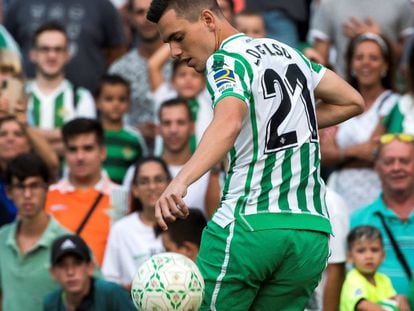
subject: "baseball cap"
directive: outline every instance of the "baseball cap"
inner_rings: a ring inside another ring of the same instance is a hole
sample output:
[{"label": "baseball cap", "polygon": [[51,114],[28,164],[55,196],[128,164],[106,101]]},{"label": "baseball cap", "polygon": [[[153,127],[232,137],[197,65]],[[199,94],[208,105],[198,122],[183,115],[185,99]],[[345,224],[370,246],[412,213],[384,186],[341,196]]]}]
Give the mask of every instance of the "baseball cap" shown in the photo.
[{"label": "baseball cap", "polygon": [[65,255],[70,254],[74,255],[80,259],[86,261],[91,261],[91,257],[90,252],[88,247],[82,238],[76,235],[72,235],[64,235],[54,240],[51,250],[51,259],[52,265],[57,264]]}]

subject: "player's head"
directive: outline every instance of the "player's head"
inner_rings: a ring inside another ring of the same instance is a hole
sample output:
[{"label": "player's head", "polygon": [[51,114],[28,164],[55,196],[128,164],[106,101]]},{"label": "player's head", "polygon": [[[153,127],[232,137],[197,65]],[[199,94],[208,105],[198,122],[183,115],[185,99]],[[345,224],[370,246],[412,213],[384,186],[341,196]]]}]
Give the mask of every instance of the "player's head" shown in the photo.
[{"label": "player's head", "polygon": [[235,15],[235,26],[238,31],[242,32],[251,37],[256,38],[261,38],[265,37],[266,33],[265,24],[263,16],[259,12],[249,11],[245,10]]},{"label": "player's head", "polygon": [[384,250],[381,232],[377,228],[367,225],[359,226],[350,231],[347,238],[348,254],[348,259],[360,273],[366,276],[372,276],[376,272],[378,267],[383,260],[385,255]]},{"label": "player's head", "polygon": [[161,104],[159,111],[159,117],[160,123],[159,127],[161,136],[163,140],[165,151],[172,153],[179,153],[185,150],[189,150],[190,139],[194,132],[194,123],[192,117],[192,113],[186,100],[178,98],[169,100]]},{"label": "player's head", "polygon": [[65,294],[76,295],[83,295],[88,292],[88,290],[94,270],[94,265],[91,259],[91,253],[88,247],[82,238],[77,235],[70,234],[62,236],[54,240],[51,249],[51,266],[50,271],[54,280],[60,284]]},{"label": "player's head", "polygon": [[347,79],[351,85],[358,89],[379,85],[387,89],[394,89],[394,59],[391,45],[387,39],[381,35],[370,33],[364,33],[353,38],[349,43],[346,55]]},{"label": "player's head", "polygon": [[32,48],[30,52],[30,58],[33,63],[35,63],[38,73],[50,80],[64,74],[64,67],[69,60],[69,46],[68,37],[65,29],[59,22],[48,22],[43,24],[35,31],[32,42]]},{"label": "player's head", "polygon": [[189,214],[187,218],[183,219],[178,218],[175,222],[169,223],[168,231],[162,231],[162,229],[156,226],[156,235],[161,235],[163,244],[166,251],[180,253],[195,261],[199,251],[201,240],[202,232],[206,224],[206,220],[200,209],[189,208]]},{"label": "player's head", "polygon": [[128,111],[130,100],[130,87],[129,83],[125,79],[118,75],[114,74],[107,74],[102,77],[98,88],[95,94],[97,109],[99,110],[101,119],[105,122],[114,123],[122,123],[123,115]]},{"label": "player's head", "polygon": [[200,73],[205,70],[207,60],[210,55],[219,48],[219,45],[224,38],[229,35],[230,28],[234,30],[229,23],[224,17],[216,1],[214,0],[153,0],[147,15],[147,18],[151,21],[158,24],[158,28],[161,35],[162,40],[170,44],[171,54],[174,58],[182,59],[191,67]]},{"label": "player's head", "polygon": [[153,214],[154,207],[156,202],[171,180],[171,176],[166,163],[160,158],[151,156],[142,158],[136,163],[134,175],[131,186],[131,210],[141,212],[150,212]]},{"label": "player's head", "polygon": [[185,99],[192,99],[199,95],[205,86],[205,80],[204,75],[195,71],[194,68],[189,67],[186,62],[182,60],[176,59],[173,63],[172,79],[172,83],[177,92],[178,96]]}]

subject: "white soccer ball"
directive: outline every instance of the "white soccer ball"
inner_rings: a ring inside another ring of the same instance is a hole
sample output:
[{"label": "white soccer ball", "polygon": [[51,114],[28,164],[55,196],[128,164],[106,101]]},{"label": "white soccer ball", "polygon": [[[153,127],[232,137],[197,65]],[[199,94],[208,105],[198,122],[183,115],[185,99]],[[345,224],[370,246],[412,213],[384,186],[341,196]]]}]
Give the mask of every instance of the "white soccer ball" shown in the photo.
[{"label": "white soccer ball", "polygon": [[199,309],[202,301],[204,288],[204,281],[199,270],[193,261],[182,255],[175,253],[169,252],[154,255],[140,266],[132,282],[131,294],[135,305],[139,310],[163,311],[176,310],[187,311]]}]

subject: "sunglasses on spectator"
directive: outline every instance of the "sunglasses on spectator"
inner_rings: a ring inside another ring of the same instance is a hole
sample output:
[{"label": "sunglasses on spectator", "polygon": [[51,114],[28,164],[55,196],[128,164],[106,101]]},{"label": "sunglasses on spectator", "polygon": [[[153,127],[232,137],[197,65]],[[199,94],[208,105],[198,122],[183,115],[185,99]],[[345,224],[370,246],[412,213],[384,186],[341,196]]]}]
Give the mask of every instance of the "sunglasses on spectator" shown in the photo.
[{"label": "sunglasses on spectator", "polygon": [[385,134],[380,137],[380,143],[384,145],[384,144],[388,144],[397,139],[398,140],[402,141],[400,142],[405,142],[409,143],[414,141],[414,136],[406,133],[398,133],[392,134],[394,133],[387,133],[389,134]]}]

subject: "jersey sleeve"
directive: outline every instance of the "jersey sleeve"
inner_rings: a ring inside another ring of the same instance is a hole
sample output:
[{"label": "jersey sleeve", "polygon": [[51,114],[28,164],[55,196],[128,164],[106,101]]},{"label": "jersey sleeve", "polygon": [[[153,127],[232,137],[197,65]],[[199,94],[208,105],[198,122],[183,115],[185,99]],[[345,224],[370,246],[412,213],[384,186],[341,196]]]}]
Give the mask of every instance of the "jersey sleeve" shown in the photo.
[{"label": "jersey sleeve", "polygon": [[240,99],[249,105],[249,99],[251,96],[251,79],[247,69],[243,63],[241,55],[230,56],[224,53],[216,52],[207,62],[207,88],[212,98],[213,109],[219,101],[228,96],[232,96]]}]

